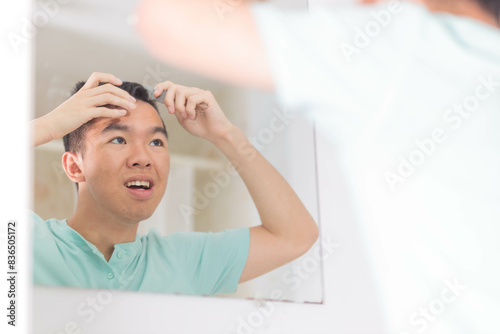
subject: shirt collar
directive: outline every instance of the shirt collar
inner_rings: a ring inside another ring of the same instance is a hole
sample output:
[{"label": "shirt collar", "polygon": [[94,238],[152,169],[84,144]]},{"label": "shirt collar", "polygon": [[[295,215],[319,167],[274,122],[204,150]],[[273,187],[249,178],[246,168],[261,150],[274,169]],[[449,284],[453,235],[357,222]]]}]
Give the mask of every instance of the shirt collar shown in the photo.
[{"label": "shirt collar", "polygon": [[[55,224],[51,224],[56,233],[61,236],[65,240],[71,241],[76,244],[87,245],[92,251],[96,251],[100,252],[95,245],[88,241],[80,234],[75,230],[67,224],[67,218],[62,220],[55,220]],[[131,242],[127,242],[115,244],[114,248],[125,252],[131,255],[137,252],[140,248],[142,244],[139,234],[136,234],[135,241]]]}]

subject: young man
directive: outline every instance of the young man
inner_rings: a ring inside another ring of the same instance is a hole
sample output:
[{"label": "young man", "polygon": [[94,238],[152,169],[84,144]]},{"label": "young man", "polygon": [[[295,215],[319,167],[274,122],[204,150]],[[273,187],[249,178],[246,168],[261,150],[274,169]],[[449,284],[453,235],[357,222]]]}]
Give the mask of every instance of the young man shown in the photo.
[{"label": "young man", "polygon": [[35,215],[34,274],[36,284],[60,285],[177,293],[200,294],[230,293],[236,291],[237,284],[252,279],[283,265],[304,254],[318,238],[318,228],[298,197],[283,178],[259,153],[247,140],[241,131],[228,120],[210,92],[169,82],[158,83],[154,94],[157,98],[166,89],[165,103],[189,134],[208,140],[221,150],[233,164],[246,184],[261,217],[262,225],[249,228],[240,228],[217,233],[176,233],[166,236],[151,233],[141,237],[137,235],[138,224],[152,215],[164,194],[167,184],[169,168],[169,156],[166,128],[146,90],[139,84],[122,82],[111,74],[93,73],[75,94],[60,106],[48,114],[33,121],[35,146],[64,136],[66,151],[63,156],[63,166],[69,178],[78,185],[78,201],[74,215],[62,221],[52,219],[45,222]]},{"label": "young man", "polygon": [[[163,61],[219,80],[274,91],[284,105],[314,113],[320,140],[318,147],[321,216],[325,233],[338,235],[350,245],[334,262],[325,263],[326,300],[350,300],[337,308],[326,306],[325,314],[337,314],[329,330],[333,332],[421,333],[427,330],[442,333],[483,333],[500,332],[497,316],[500,312],[500,266],[497,261],[500,253],[499,159],[500,143],[500,0],[464,0],[362,1],[370,5],[336,6],[318,6],[336,1],[308,1],[309,11],[281,10],[268,3],[246,1],[176,0],[143,0],[138,9],[137,27],[152,52]],[[370,328],[370,320],[376,325],[383,321],[384,330]],[[360,315],[366,322],[353,322],[351,317]],[[363,284],[352,284],[353,279],[361,276]]]}]

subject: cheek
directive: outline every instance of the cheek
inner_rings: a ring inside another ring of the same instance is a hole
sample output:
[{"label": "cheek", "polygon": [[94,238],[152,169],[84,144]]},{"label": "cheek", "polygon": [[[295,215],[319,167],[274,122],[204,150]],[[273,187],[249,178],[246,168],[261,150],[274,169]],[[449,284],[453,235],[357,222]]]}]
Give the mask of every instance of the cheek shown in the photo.
[{"label": "cheek", "polygon": [[88,157],[87,162],[84,166],[84,174],[88,182],[97,181],[101,182],[105,185],[110,183],[113,179],[117,178],[120,174],[120,169],[124,162],[122,158],[121,158],[115,154],[103,154],[101,155],[93,155]]},{"label": "cheek", "polygon": [[167,177],[169,172],[170,166],[170,161],[171,160],[167,159],[163,162],[162,171],[164,176]]},{"label": "cheek", "polygon": [[168,154],[165,156],[161,157],[156,161],[157,171],[159,175],[162,179],[165,184],[166,184],[168,177],[170,166],[170,158]]}]

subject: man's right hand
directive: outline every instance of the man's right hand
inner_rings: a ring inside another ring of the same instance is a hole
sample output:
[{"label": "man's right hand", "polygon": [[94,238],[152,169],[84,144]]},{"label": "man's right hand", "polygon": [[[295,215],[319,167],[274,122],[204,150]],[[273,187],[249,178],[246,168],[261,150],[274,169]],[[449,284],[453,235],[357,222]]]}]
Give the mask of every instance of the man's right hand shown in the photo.
[{"label": "man's right hand", "polygon": [[[94,72],[89,78],[81,89],[62,104],[49,113],[31,122],[34,129],[34,147],[62,137],[94,118],[103,117],[119,117],[126,114],[126,109],[134,109],[136,100],[125,91],[114,85],[121,85],[122,81],[111,74]],[[119,108],[108,108],[107,105],[113,105]],[[99,83],[109,83],[100,86]]]}]

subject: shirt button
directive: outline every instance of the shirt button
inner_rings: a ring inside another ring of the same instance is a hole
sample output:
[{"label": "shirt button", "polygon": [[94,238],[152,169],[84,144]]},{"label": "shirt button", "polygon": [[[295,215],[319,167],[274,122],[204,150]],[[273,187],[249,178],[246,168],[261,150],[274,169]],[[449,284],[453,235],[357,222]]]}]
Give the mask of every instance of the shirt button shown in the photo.
[{"label": "shirt button", "polygon": [[123,253],[121,252],[122,251],[118,252],[117,256],[119,257],[117,258],[122,258],[123,257]]},{"label": "shirt button", "polygon": [[111,272],[107,274],[107,278],[110,279],[112,279],[114,277],[113,272],[112,274]]}]

